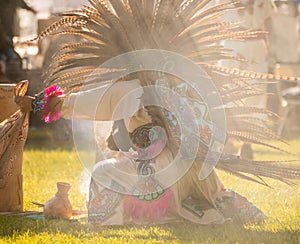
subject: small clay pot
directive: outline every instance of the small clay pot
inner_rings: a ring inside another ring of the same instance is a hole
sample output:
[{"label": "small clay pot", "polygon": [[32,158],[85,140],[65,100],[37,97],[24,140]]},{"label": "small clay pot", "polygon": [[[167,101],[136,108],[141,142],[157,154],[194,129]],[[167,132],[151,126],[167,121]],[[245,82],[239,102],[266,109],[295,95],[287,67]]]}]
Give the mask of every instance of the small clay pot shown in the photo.
[{"label": "small clay pot", "polygon": [[72,206],[68,198],[68,192],[72,186],[68,183],[61,182],[57,182],[57,192],[54,197],[53,197],[47,202],[46,203],[44,209],[44,214],[45,218],[58,218],[69,219],[72,215]]}]

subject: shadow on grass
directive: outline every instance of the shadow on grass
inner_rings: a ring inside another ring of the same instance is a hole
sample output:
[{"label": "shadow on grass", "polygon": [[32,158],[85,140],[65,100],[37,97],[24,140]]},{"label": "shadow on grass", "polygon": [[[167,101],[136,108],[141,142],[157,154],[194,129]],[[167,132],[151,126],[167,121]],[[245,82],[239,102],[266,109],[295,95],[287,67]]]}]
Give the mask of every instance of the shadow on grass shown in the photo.
[{"label": "shadow on grass", "polygon": [[54,135],[53,131],[49,130],[35,130],[31,129],[28,131],[28,135],[27,140],[25,146],[25,150],[73,150],[74,148],[74,144],[72,138],[58,139]]},{"label": "shadow on grass", "polygon": [[300,232],[288,229],[284,230],[271,232],[272,231],[254,230],[248,229],[240,225],[232,223],[228,224],[213,226],[201,226],[187,222],[168,224],[157,226],[144,226],[140,227],[134,226],[121,226],[105,227],[76,222],[78,221],[49,220],[45,221],[28,219],[21,217],[0,217],[0,236],[7,238],[15,238],[29,233],[30,236],[37,235],[41,233],[54,234],[64,234],[79,239],[90,240],[99,238],[108,240],[112,239],[137,241],[141,240],[162,243],[166,242],[201,243],[290,243],[299,243],[300,236]]},{"label": "shadow on grass", "polygon": [[173,234],[180,240],[187,242],[193,242],[193,241],[197,243],[201,242],[210,243],[299,243],[300,233],[299,231],[295,231],[288,229],[274,232],[262,230],[254,230],[247,228],[240,224],[234,223],[227,223],[222,225],[210,226],[200,226],[195,224],[187,223],[183,225],[177,224],[172,224],[169,228],[173,230]]}]

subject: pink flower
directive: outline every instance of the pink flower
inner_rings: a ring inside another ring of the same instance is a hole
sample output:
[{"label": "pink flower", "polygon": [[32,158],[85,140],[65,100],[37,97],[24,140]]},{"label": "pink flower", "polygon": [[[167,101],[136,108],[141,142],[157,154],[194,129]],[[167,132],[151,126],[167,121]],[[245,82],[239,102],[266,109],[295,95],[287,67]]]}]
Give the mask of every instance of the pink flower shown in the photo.
[{"label": "pink flower", "polygon": [[61,112],[59,111],[54,111],[50,110],[48,103],[49,103],[49,98],[52,97],[57,97],[64,94],[64,91],[59,87],[55,85],[54,85],[45,89],[45,103],[43,107],[43,111],[42,120],[43,120],[47,123],[50,123],[59,119],[61,115]]}]

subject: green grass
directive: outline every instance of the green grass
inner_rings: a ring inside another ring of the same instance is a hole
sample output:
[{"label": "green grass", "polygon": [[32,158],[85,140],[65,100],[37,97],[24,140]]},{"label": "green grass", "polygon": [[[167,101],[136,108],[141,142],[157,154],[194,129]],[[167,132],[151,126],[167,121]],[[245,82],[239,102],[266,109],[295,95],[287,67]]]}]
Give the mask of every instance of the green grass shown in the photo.
[{"label": "green grass", "polygon": [[[300,243],[300,187],[291,187],[276,181],[268,180],[268,183],[272,185],[273,189],[260,186],[256,184],[238,179],[222,172],[218,172],[226,187],[234,189],[254,203],[268,215],[269,219],[261,225],[249,225],[243,226],[228,223],[220,226],[201,226],[193,224],[187,222],[156,226],[126,226],[110,227],[92,226],[85,222],[54,220],[35,220],[22,217],[0,217],[0,243],[111,243]],[[75,151],[70,149],[59,149],[61,145],[52,142],[37,143],[38,139],[36,135],[32,135],[32,139],[26,146],[23,163],[24,187],[24,210],[39,210],[29,202],[34,201],[44,203],[56,193],[56,182],[60,181],[69,182],[72,186],[69,197],[74,209],[81,210],[86,210],[85,202],[87,197],[79,191],[83,177],[83,169]],[[282,158],[280,153],[256,147],[256,158],[269,160]],[[300,141],[290,141],[291,149],[295,152],[299,152]]]}]

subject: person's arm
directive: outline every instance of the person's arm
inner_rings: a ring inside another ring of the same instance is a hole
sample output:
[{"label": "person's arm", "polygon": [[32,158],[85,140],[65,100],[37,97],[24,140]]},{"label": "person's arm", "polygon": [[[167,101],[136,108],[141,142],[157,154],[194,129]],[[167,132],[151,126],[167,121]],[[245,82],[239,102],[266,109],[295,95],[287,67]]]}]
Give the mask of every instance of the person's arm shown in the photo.
[{"label": "person's arm", "polygon": [[[61,116],[66,119],[80,119],[87,120],[110,121],[114,121],[131,117],[137,112],[140,107],[140,99],[143,93],[143,90],[140,84],[139,80],[132,80],[130,81],[124,81],[113,83],[103,86],[103,85],[93,89],[72,94],[67,97],[61,96],[53,97],[49,97],[47,105],[51,112],[57,111],[61,111]],[[34,110],[35,104],[34,106],[35,97],[25,96],[23,97],[16,97],[15,101],[24,113]]]},{"label": "person's arm", "polygon": [[101,121],[114,121],[131,117],[138,111],[141,103],[140,98],[144,93],[139,80],[131,80],[129,81],[122,81],[108,84],[108,85],[96,87],[96,88],[74,94],[72,94],[64,100],[61,110],[63,118],[70,119],[96,120]]}]

